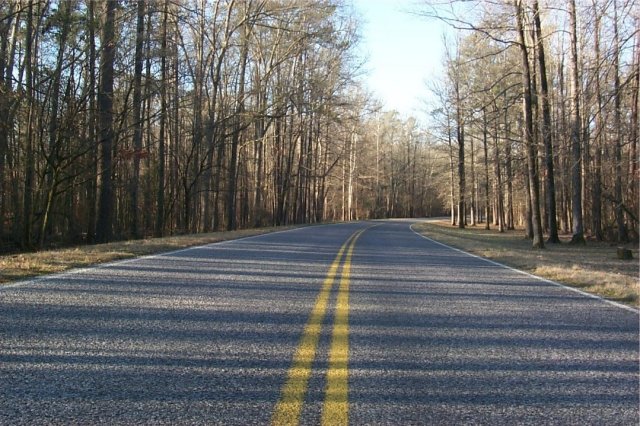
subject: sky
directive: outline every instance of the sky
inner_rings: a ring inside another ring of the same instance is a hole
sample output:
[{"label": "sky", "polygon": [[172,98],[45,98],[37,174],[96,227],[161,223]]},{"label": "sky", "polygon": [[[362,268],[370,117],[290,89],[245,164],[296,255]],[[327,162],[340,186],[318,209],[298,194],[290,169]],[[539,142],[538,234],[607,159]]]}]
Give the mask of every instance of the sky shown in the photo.
[{"label": "sky", "polygon": [[412,116],[419,117],[425,113],[424,101],[430,96],[425,81],[435,79],[440,73],[444,49],[442,42],[442,35],[446,28],[439,22],[410,14],[408,11],[416,9],[416,0],[353,0],[354,7],[362,19],[362,50],[368,61],[365,67],[369,72],[364,76],[368,87],[384,104],[386,109],[395,109],[405,117]]}]

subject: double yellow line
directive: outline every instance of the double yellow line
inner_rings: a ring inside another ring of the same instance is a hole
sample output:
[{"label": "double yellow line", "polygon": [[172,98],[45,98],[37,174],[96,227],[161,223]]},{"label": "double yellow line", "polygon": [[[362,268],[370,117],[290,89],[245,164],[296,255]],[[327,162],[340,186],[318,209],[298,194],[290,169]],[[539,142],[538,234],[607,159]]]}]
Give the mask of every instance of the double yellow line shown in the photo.
[{"label": "double yellow line", "polygon": [[280,399],[275,409],[272,419],[272,425],[298,425],[317,348],[322,326],[329,302],[331,291],[336,280],[338,270],[342,262],[342,272],[337,296],[329,358],[326,388],[321,421],[323,425],[348,425],[348,401],[349,309],[349,289],[351,258],[357,239],[367,229],[362,229],[353,234],[341,247],[328,272],[316,301],[293,359],[292,365],[288,373],[288,378],[282,390]]}]

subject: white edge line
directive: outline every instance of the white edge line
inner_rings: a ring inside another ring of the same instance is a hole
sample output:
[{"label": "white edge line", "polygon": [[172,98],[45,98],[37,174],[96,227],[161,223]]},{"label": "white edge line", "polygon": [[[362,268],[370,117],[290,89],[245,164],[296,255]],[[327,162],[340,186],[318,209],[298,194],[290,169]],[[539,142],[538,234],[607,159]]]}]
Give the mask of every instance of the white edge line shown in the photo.
[{"label": "white edge line", "polygon": [[621,308],[634,313],[639,314],[640,310],[614,301],[609,300],[600,296],[592,294],[570,286],[547,279],[515,268],[474,254],[465,251],[448,245],[428,237],[416,231],[413,227],[416,223],[410,225],[410,229],[417,235],[427,240],[442,246],[469,256],[506,269],[513,271],[531,278],[569,290],[587,297],[601,301],[616,307]]},{"label": "white edge line", "polygon": [[104,269],[118,265],[124,264],[146,259],[151,259],[168,256],[183,252],[205,248],[210,246],[221,245],[228,243],[282,233],[294,231],[314,226],[328,226],[333,224],[308,224],[303,226],[243,237],[214,242],[200,245],[187,247],[170,251],[128,258],[71,269],[57,273],[43,275],[21,281],[8,284],[0,284],[0,292],[3,290],[35,284],[51,279],[55,279],[90,271],[96,269]]}]

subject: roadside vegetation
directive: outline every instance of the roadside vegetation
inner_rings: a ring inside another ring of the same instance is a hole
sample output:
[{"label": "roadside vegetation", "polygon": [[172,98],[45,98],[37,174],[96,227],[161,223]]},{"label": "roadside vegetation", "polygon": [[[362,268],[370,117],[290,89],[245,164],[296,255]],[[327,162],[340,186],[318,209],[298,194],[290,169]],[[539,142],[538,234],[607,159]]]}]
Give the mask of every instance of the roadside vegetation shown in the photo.
[{"label": "roadside vegetation", "polygon": [[282,227],[270,227],[200,234],[184,235],[117,242],[60,249],[0,256],[0,285],[41,275],[63,272],[70,269],[84,267],[124,259],[177,250],[183,248],[213,243],[294,228],[296,226],[286,226]]},{"label": "roadside vegetation", "polygon": [[617,246],[602,242],[591,241],[579,246],[567,244],[571,240],[571,235],[561,235],[562,244],[548,244],[545,250],[532,249],[530,240],[524,238],[523,230],[510,230],[500,233],[497,229],[487,230],[482,227],[469,227],[462,229],[450,225],[447,221],[426,222],[414,226],[415,230],[428,237],[457,248],[554,281],[559,282],[608,299],[636,307],[640,306],[640,283],[637,245],[626,245],[633,253],[633,260],[618,260],[616,253]]}]

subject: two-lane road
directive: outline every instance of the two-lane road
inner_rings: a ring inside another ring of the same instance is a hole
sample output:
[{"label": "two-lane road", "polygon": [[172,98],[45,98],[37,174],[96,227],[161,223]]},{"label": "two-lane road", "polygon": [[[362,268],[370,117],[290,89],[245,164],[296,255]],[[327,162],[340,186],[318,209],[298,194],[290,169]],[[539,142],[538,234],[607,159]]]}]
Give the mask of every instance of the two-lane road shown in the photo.
[{"label": "two-lane road", "polygon": [[0,288],[0,424],[265,424],[291,421],[308,424],[348,422],[358,424],[639,424],[639,312],[604,302],[464,254],[420,237],[410,229],[411,221],[383,221],[307,227],[82,270]]}]

